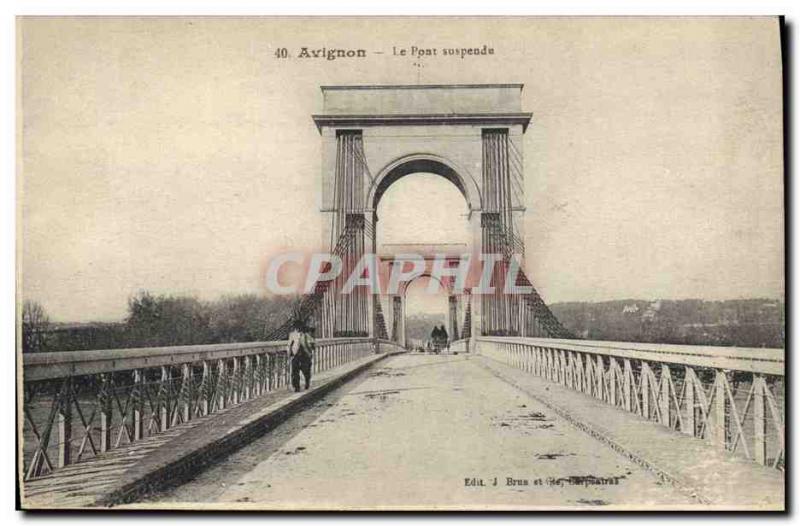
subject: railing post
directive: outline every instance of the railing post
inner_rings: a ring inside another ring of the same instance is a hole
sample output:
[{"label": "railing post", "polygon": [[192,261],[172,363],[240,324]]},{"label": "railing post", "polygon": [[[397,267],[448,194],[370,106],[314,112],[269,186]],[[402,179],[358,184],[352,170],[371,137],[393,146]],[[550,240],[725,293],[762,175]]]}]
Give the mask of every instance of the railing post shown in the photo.
[{"label": "railing post", "polygon": [[557,382],[563,385],[566,385],[566,361],[565,352],[562,350],[557,350],[558,370],[558,375]]},{"label": "railing post", "polygon": [[766,381],[764,376],[756,373],[753,377],[753,397],[754,411],[753,415],[754,431],[754,460],[761,465],[767,465],[766,432],[766,409],[767,397],[765,396],[767,387]]},{"label": "railing post", "polygon": [[[632,411],[632,388],[633,373],[631,364],[629,359],[624,359],[623,364],[623,408],[627,411]],[[643,369],[642,371],[642,382],[644,378]],[[644,388],[643,382],[642,387]]]},{"label": "railing post", "polygon": [[270,369],[270,385],[271,391],[281,386],[281,376],[282,372],[280,369],[280,359],[278,353],[271,353],[270,356],[270,361],[269,365]]},{"label": "railing post", "polygon": [[671,390],[670,392],[671,378],[670,366],[666,364],[662,364],[661,369],[661,395],[659,407],[661,424],[667,427],[671,427],[670,400]]},{"label": "railing post", "polygon": [[142,389],[145,388],[144,383],[144,371],[141,369],[137,369],[133,371],[133,390],[132,394],[133,410],[133,440],[136,441],[143,439],[143,405],[144,399]]},{"label": "railing post", "polygon": [[218,369],[217,392],[218,401],[217,406],[218,410],[226,409],[227,395],[227,366],[224,359],[218,359]]},{"label": "railing post", "polygon": [[685,366],[684,371],[684,404],[686,408],[682,421],[682,433],[695,437],[696,429],[696,414],[695,391],[695,376],[693,371],[689,366]]},{"label": "railing post", "polygon": [[113,412],[112,397],[111,373],[100,374],[99,408],[100,424],[100,451],[105,452],[109,450],[111,446],[111,429]]},{"label": "railing post", "polygon": [[269,391],[269,353],[268,351],[261,355],[260,356],[260,362],[261,380],[260,393],[263,394]]},{"label": "railing post", "polygon": [[595,397],[597,397],[596,386],[596,374],[593,374],[594,363],[590,354],[586,354],[584,368],[585,366],[584,374],[584,378],[586,393]]},{"label": "railing post", "polygon": [[255,355],[254,395],[256,397],[260,396],[263,391],[263,365],[262,356],[259,354]]},{"label": "railing post", "polygon": [[183,399],[180,401],[181,405],[182,415],[184,424],[191,419],[191,405],[193,396],[192,389],[193,391],[192,380],[193,382],[192,373],[192,367],[190,363],[185,363],[182,367],[182,385],[181,391]]},{"label": "railing post", "polygon": [[254,396],[254,379],[253,360],[252,356],[249,355],[245,357],[245,391],[244,398],[248,400]]},{"label": "railing post", "polygon": [[708,413],[709,438],[712,444],[718,448],[724,449],[726,445],[727,415],[726,414],[726,396],[725,389],[726,373],[722,370],[716,370],[713,388],[713,403]]},{"label": "railing post", "polygon": [[265,386],[266,392],[270,392],[273,388],[274,363],[274,358],[272,353],[268,352],[265,355],[266,364],[265,362]]},{"label": "railing post", "polygon": [[596,358],[596,366],[595,370],[596,382],[596,386],[595,397],[601,400],[605,399],[604,398],[604,374],[605,376],[604,364],[602,355],[598,354]]},{"label": "railing post", "polygon": [[62,389],[59,398],[58,406],[57,423],[59,441],[58,444],[58,456],[57,467],[61,468],[71,463],[71,447],[72,425],[71,403],[72,393],[72,378],[68,377],[63,380]]},{"label": "railing post", "polygon": [[650,368],[647,362],[641,361],[640,377],[641,397],[641,414],[645,419],[649,420],[651,416],[650,407],[650,393],[651,387],[650,376]]},{"label": "railing post", "polygon": [[575,388],[574,365],[573,360],[574,356],[572,351],[567,351],[562,354],[564,363],[563,367],[565,374],[564,380],[564,384],[569,388],[574,390]]},{"label": "railing post", "polygon": [[609,357],[609,371],[608,371],[610,382],[608,393],[609,395],[609,404],[616,407],[617,377],[619,369],[617,361],[615,357]]},{"label": "railing post", "polygon": [[233,357],[232,386],[232,405],[237,405],[240,400],[241,378],[240,361],[240,357]]},{"label": "railing post", "polygon": [[538,377],[545,377],[546,373],[544,348],[536,346],[536,360],[535,371]]},{"label": "railing post", "polygon": [[528,362],[529,360],[528,369],[532,375],[536,375],[536,347],[532,346],[528,346]]},{"label": "railing post", "polygon": [[210,365],[207,360],[203,360],[202,365],[203,369],[203,373],[202,384],[204,386],[204,390],[201,394],[202,401],[201,402],[201,411],[203,416],[207,416],[210,411],[210,392],[209,385],[211,380],[210,375]]},{"label": "railing post", "polygon": [[161,366],[161,384],[159,387],[159,412],[160,430],[163,432],[167,431],[169,426],[169,393],[171,392],[169,368],[168,366]]},{"label": "railing post", "polygon": [[283,377],[284,385],[288,388],[290,385],[290,363],[288,355],[289,354],[283,353],[281,358],[282,364],[282,368],[284,373]]}]

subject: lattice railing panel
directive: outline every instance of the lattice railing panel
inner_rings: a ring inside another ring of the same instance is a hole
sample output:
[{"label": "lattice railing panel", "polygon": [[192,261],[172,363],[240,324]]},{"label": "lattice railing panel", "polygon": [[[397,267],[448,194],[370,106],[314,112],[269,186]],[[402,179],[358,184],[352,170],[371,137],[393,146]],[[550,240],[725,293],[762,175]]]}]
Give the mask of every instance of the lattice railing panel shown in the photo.
[{"label": "lattice railing panel", "polygon": [[592,397],[687,435],[708,441],[714,445],[762,464],[784,470],[785,458],[785,387],[782,349],[749,349],[676,346],[653,344],[610,344],[594,345],[590,342],[516,338],[481,338],[478,343],[481,354]]},{"label": "lattice railing panel", "polygon": [[[259,344],[227,344],[167,348],[45,353],[24,356],[23,389],[23,460],[25,480],[48,474],[57,469],[166,431],[189,421],[209,415],[287,386],[287,358],[284,341]],[[328,370],[374,353],[373,341],[362,339],[318,340],[313,363],[315,372]]]}]

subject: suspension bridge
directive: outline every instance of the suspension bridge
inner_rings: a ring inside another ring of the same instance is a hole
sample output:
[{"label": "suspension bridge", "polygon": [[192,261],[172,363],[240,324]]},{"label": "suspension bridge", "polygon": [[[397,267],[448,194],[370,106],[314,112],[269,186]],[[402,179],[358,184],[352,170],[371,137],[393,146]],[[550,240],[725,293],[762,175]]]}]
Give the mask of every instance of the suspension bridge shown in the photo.
[{"label": "suspension bridge", "polygon": [[[533,116],[522,109],[521,84],[484,85],[323,86],[324,112],[312,117],[322,138],[321,205],[323,243],[351,270],[365,254],[376,254],[382,266],[402,264],[409,247],[379,247],[377,206],[388,187],[406,175],[422,172],[439,175],[458,187],[467,204],[472,243],[457,252],[500,254],[500,262],[492,271],[492,283],[501,283],[512,263],[522,269],[515,282],[526,291],[509,293],[500,285],[487,295],[458,289],[447,279],[449,352],[439,357],[407,351],[405,288],[386,295],[360,288],[342,295],[348,272],[316,284],[294,315],[310,320],[318,335],[313,389],[298,394],[288,390],[285,345],[292,320],[265,335],[264,341],[235,344],[28,354],[22,357],[20,475],[23,506],[32,508],[140,505],[180,507],[199,502],[252,508],[523,509],[554,506],[783,508],[785,467],[784,350],[578,340],[552,313],[525,272],[523,138]],[[456,264],[453,246],[414,246],[428,260],[438,255]]]}]

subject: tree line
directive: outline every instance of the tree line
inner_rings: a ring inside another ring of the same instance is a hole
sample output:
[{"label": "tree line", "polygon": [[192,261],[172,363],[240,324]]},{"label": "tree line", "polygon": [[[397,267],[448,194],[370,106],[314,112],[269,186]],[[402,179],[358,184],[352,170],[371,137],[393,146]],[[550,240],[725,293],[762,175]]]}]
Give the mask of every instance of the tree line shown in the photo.
[{"label": "tree line", "polygon": [[[51,322],[44,308],[36,302],[24,301],[22,315],[22,352],[43,352],[258,341],[265,339],[270,332],[285,322],[297,301],[293,296],[264,297],[253,294],[227,296],[211,301],[203,301],[191,296],[156,295],[144,291],[129,299],[126,320],[116,323],[62,324]],[[574,302],[553,304],[551,309],[558,319],[579,338],[596,340],[755,347],[785,347],[785,307],[783,301],[766,299],[720,301],[684,300],[630,300],[599,302]],[[444,323],[444,317],[425,314],[411,315],[406,324],[408,338],[423,341],[430,337],[432,325]]]},{"label": "tree line", "polygon": [[595,340],[747,347],[785,347],[785,305],[783,301],[774,299],[745,299],[710,301],[693,299],[681,300],[636,300],[632,299],[601,302],[579,302],[557,303],[549,307],[562,324],[580,338]]},{"label": "tree line", "polygon": [[128,314],[123,322],[111,323],[61,324],[51,322],[42,306],[36,302],[24,301],[22,316],[22,352],[47,352],[161,346],[242,342],[264,340],[267,334],[286,321],[297,298],[287,296],[267,297],[250,294],[227,296],[211,301],[204,301],[192,296],[158,295],[143,291],[130,298],[127,305]]}]

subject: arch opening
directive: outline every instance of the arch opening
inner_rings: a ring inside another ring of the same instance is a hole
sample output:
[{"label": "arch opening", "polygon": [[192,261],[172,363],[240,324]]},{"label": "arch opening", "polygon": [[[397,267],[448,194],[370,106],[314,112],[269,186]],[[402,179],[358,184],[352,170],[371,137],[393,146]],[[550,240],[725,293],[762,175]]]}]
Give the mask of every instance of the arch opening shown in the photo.
[{"label": "arch opening", "polygon": [[462,194],[448,182],[444,181],[437,175],[429,173],[412,173],[394,183],[384,195],[376,210],[377,219],[376,241],[380,253],[399,251],[408,251],[428,256],[444,246],[469,245],[471,237],[468,223],[465,219],[468,213]]},{"label": "arch opening", "polygon": [[[373,242],[376,251],[384,262],[391,260],[393,255],[416,254],[426,259],[426,264],[431,266],[431,257],[443,254],[450,257],[472,251],[474,241],[473,225],[470,220],[472,211],[480,210],[480,194],[474,180],[450,161],[427,154],[417,154],[396,160],[385,167],[370,185],[366,202],[372,206],[375,222]],[[429,266],[427,272],[406,283],[396,296],[376,298],[381,309],[387,335],[409,347],[430,341],[433,326],[437,326],[440,343],[442,334],[449,334],[443,341],[458,333],[463,322],[461,304],[452,296],[445,283],[440,280],[435,295],[426,291],[431,278]],[[427,285],[420,287],[420,280]]]},{"label": "arch opening", "polygon": [[373,209],[377,209],[379,203],[386,192],[394,183],[408,175],[416,173],[429,173],[437,175],[452,183],[457,188],[464,198],[469,209],[478,210],[481,206],[481,199],[478,187],[474,180],[450,161],[434,155],[426,154],[415,154],[398,159],[389,164],[381,170],[370,187],[367,203],[371,205]]},{"label": "arch opening", "polygon": [[431,159],[415,159],[403,163],[388,172],[379,182],[376,188],[373,201],[373,207],[377,208],[378,204],[386,191],[396,182],[408,175],[416,173],[429,173],[438,175],[449,181],[455,186],[469,203],[469,198],[467,194],[466,189],[459,175],[449,166],[439,161]]},{"label": "arch opening", "polygon": [[[428,272],[406,283],[400,292],[404,306],[404,318],[405,339],[406,347],[412,349],[424,349],[431,350],[433,345],[432,334],[434,327],[447,329],[448,323],[448,293],[445,284],[436,278],[432,277]],[[428,288],[432,280],[438,281],[437,291],[433,294],[429,293]]]},{"label": "arch opening", "polygon": [[[407,266],[396,267],[397,262],[406,261],[407,254],[413,254],[425,260],[425,271],[411,280],[401,281],[399,290],[380,299],[387,323],[386,333],[410,348],[425,348],[431,337],[431,331],[434,325],[439,329],[438,334],[455,334],[454,328],[461,320],[454,320],[451,277],[432,277],[435,256],[443,255],[451,261],[470,249],[471,241],[471,229],[463,196],[453,185],[435,174],[423,173],[409,175],[392,186],[379,205],[376,238],[381,240],[378,249],[384,268],[387,283],[391,272],[397,268],[407,273],[411,268]],[[427,290],[430,284],[432,291]]]}]

